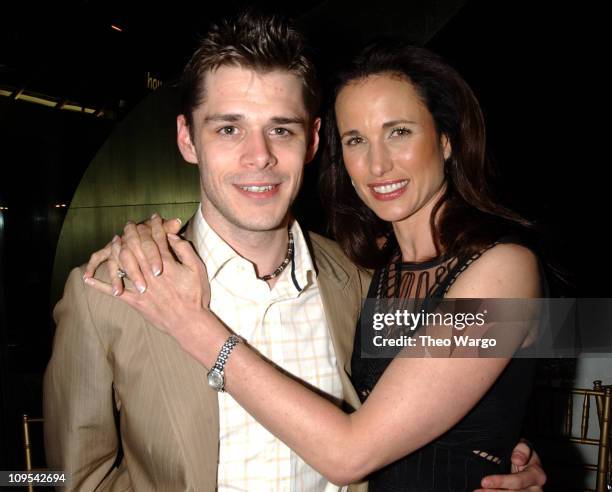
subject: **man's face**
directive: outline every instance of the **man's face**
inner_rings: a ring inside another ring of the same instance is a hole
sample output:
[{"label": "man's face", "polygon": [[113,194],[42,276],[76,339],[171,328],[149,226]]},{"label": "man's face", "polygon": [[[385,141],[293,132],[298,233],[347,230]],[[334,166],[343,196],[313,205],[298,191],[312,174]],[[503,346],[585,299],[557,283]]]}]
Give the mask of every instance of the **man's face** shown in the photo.
[{"label": "man's face", "polygon": [[260,72],[240,67],[222,67],[206,75],[204,101],[193,113],[193,142],[183,116],[178,117],[178,144],[184,158],[189,162],[199,164],[202,207],[207,222],[218,231],[240,230],[245,231],[266,231],[285,226],[288,211],[299,190],[302,178],[304,164],[314,157],[318,144],[319,119],[312,121],[304,104],[302,82],[298,76],[285,71]]}]

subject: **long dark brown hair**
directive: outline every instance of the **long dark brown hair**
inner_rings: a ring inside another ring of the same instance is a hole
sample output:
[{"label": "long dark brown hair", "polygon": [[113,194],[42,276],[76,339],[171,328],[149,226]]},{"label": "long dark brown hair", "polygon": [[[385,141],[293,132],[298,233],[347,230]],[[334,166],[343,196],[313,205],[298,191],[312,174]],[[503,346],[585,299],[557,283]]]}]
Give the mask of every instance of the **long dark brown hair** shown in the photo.
[{"label": "long dark brown hair", "polygon": [[350,258],[359,265],[368,268],[376,268],[384,265],[397,250],[397,243],[390,223],[379,219],[356,194],[344,165],[340,138],[338,134],[334,108],[334,102],[341,89],[352,82],[377,74],[389,74],[405,78],[414,88],[433,118],[438,136],[444,135],[450,140],[452,155],[445,161],[446,192],[435,205],[429,221],[438,255],[443,252],[453,256],[471,255],[503,236],[532,228],[532,224],[512,211],[496,203],[492,196],[490,184],[491,170],[485,151],[485,126],[480,106],[471,89],[457,71],[432,52],[397,41],[387,40],[369,45],[343,70],[336,76],[324,128],[327,145],[323,153],[320,182],[321,198],[330,215],[331,232]]}]

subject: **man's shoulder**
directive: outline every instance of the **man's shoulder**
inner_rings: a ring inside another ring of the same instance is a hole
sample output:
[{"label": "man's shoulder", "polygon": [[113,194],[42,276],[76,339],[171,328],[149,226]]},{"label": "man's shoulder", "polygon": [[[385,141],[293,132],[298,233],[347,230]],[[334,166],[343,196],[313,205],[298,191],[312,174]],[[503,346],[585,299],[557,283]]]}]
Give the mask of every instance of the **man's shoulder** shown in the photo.
[{"label": "man's shoulder", "polygon": [[[140,319],[140,315],[127,304],[117,298],[99,291],[85,283],[83,279],[86,265],[81,265],[71,270],[66,281],[62,297],[54,308],[54,318],[57,324],[63,318],[67,317],[74,318],[75,313],[83,320],[87,320],[98,330],[110,322],[114,325],[124,324],[115,322],[124,320],[131,323]],[[106,283],[110,283],[110,275],[107,268],[104,264],[96,272],[94,276],[97,280]]]},{"label": "man's shoulder", "polygon": [[356,268],[356,266],[345,254],[336,242],[317,233],[306,231],[305,234],[306,239],[310,246],[310,251],[313,256],[315,261],[320,258],[324,258],[332,260],[339,265],[348,270]]},{"label": "man's shoulder", "polygon": [[342,272],[348,276],[359,275],[367,279],[371,276],[371,272],[360,267],[350,260],[339,245],[334,241],[319,234],[309,231],[305,233],[306,239],[310,246],[310,250],[316,267],[320,273],[327,273],[331,271],[333,273]]},{"label": "man's shoulder", "polygon": [[[74,294],[83,300],[89,302],[93,300],[100,300],[105,299],[110,301],[113,297],[99,291],[94,288],[87,285],[84,281],[84,275],[86,270],[87,264],[83,264],[73,268],[69,273],[65,284],[63,298],[70,294]],[[110,284],[111,278],[106,263],[104,263],[95,271],[94,278],[98,281]]]},{"label": "man's shoulder", "polygon": [[311,231],[306,231],[305,234],[307,238],[312,244],[318,248],[328,252],[331,254],[335,254],[345,256],[337,242],[322,235]]}]

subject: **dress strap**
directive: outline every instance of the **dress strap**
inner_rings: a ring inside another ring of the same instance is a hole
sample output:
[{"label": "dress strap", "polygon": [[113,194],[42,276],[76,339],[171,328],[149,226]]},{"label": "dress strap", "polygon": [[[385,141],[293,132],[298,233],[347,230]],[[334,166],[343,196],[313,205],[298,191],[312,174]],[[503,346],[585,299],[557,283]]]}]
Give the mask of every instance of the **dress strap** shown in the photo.
[{"label": "dress strap", "polygon": [[460,275],[476,260],[482,256],[485,252],[503,242],[500,240],[489,245],[482,249],[463,261],[460,260],[454,268],[452,272],[448,275],[445,281],[445,285],[441,286],[441,297],[445,297],[448,292],[450,288],[455,282]]}]

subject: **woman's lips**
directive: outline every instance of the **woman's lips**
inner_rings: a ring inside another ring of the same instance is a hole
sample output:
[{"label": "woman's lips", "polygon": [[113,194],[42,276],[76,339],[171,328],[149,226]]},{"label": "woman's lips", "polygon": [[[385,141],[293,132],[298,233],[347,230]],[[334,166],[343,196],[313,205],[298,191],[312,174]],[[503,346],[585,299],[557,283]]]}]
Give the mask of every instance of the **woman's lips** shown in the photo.
[{"label": "woman's lips", "polygon": [[402,195],[406,191],[409,180],[395,180],[379,183],[374,183],[368,185],[374,198],[381,201],[392,200]]}]

